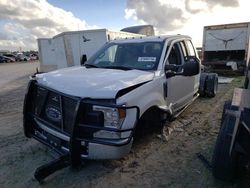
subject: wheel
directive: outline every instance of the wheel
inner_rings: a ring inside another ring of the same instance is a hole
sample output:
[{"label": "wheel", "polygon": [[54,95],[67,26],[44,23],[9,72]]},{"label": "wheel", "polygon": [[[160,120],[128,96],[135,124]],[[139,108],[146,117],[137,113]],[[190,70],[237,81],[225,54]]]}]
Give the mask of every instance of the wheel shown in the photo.
[{"label": "wheel", "polygon": [[210,97],[214,97],[217,93],[218,87],[218,75],[215,73],[209,73],[207,76],[205,88],[205,92],[206,96]]},{"label": "wheel", "polygon": [[205,73],[201,73],[200,78],[199,93],[201,97],[204,97],[205,96],[206,84],[207,75],[209,74]]},{"label": "wheel", "polygon": [[224,121],[222,122],[222,126],[219,132],[214,150],[212,162],[212,171],[214,176],[219,179],[224,180],[230,181],[234,179],[237,173],[236,174],[238,167],[238,154],[233,150],[235,149],[232,150],[231,155],[229,154],[232,137],[233,129],[234,129],[235,117],[227,115],[226,114]]}]

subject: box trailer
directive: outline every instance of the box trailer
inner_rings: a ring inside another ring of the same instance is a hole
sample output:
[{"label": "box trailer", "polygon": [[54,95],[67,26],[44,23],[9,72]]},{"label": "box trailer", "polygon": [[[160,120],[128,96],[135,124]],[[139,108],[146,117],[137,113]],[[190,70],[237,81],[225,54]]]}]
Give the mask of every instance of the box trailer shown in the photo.
[{"label": "box trailer", "polygon": [[120,38],[127,38],[143,36],[145,35],[126,32],[118,31],[120,32],[111,31],[104,29],[96,29],[94,30],[88,30],[65,32],[57,35],[52,38],[42,38],[38,39],[38,47],[39,51],[40,67],[39,71],[46,72],[62,68],[69,67],[77,65],[80,65],[81,57],[85,54],[89,58],[103,45],[108,41]]},{"label": "box trailer", "polygon": [[203,64],[217,72],[231,70],[239,72],[244,72],[249,62],[250,54],[250,25],[250,21],[245,23],[238,23],[221,25],[205,26],[203,32],[202,60]]}]

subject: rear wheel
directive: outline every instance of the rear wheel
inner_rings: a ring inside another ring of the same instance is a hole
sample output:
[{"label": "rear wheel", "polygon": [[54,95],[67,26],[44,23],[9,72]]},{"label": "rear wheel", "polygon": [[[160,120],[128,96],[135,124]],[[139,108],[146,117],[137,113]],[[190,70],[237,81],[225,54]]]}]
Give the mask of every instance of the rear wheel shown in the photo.
[{"label": "rear wheel", "polygon": [[207,75],[206,84],[206,88],[205,92],[208,97],[215,97],[216,93],[217,95],[218,85],[218,75],[215,73],[210,73]]},{"label": "rear wheel", "polygon": [[205,96],[206,82],[207,77],[207,73],[201,73],[200,78],[199,92],[200,96],[204,97]]}]

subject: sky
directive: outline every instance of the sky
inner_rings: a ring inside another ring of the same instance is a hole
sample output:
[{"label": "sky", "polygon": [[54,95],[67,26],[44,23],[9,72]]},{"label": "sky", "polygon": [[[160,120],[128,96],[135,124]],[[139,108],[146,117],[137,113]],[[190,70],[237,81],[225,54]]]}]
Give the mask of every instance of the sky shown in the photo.
[{"label": "sky", "polygon": [[250,0],[0,0],[0,50],[8,50],[12,51],[25,50],[38,50],[36,38],[50,38],[62,32],[67,31],[102,28],[106,28],[110,30],[118,31],[125,27],[144,24],[150,24],[154,26],[157,34],[183,34],[191,36],[196,46],[201,46],[202,42],[203,26],[210,25],[243,22],[250,22],[249,10]]}]

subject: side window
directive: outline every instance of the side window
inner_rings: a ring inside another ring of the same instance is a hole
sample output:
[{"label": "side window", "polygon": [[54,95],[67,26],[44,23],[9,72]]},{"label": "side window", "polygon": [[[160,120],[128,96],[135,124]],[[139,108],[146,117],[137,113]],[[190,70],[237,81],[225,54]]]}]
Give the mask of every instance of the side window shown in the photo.
[{"label": "side window", "polygon": [[168,61],[170,65],[171,64],[181,65],[181,63],[180,52],[177,44],[174,44],[172,48],[168,57]]},{"label": "side window", "polygon": [[181,49],[183,54],[184,60],[186,60],[188,55],[188,54],[184,41],[181,41],[180,44]]},{"label": "side window", "polygon": [[186,40],[186,44],[188,51],[188,56],[196,56],[196,52],[195,51],[192,43],[190,43],[192,42],[188,40],[187,42]]}]

